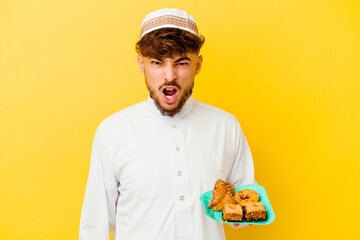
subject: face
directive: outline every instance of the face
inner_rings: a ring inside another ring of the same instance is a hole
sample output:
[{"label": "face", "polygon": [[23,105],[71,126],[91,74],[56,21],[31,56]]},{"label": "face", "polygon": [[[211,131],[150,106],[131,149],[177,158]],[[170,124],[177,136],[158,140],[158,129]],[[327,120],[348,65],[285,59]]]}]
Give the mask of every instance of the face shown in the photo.
[{"label": "face", "polygon": [[172,117],[181,110],[186,101],[191,95],[194,84],[194,78],[200,71],[202,63],[202,57],[192,53],[187,53],[186,56],[175,56],[171,58],[159,59],[138,56],[138,63],[140,72],[145,75],[146,84],[150,92],[150,96],[155,102],[158,108],[161,112],[164,115]]}]

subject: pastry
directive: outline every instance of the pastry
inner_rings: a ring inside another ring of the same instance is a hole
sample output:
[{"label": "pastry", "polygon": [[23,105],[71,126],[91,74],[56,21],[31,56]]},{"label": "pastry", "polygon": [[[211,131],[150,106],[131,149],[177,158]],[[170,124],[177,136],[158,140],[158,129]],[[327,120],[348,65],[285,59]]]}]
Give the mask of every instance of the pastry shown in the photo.
[{"label": "pastry", "polygon": [[222,215],[223,217],[222,221],[234,221],[238,222],[243,221],[243,210],[241,205],[237,204],[233,204],[229,203],[230,204],[225,204]]},{"label": "pastry", "polygon": [[214,188],[212,192],[213,196],[212,200],[210,201],[207,207],[210,208],[219,204],[225,197],[228,192],[230,192],[232,195],[234,191],[234,187],[230,182],[226,182],[220,179],[218,179],[215,184]]},{"label": "pastry", "polygon": [[244,189],[244,190],[237,191],[234,196],[236,201],[242,206],[246,206],[244,205],[248,202],[259,202],[260,199],[258,193],[252,190],[248,189]]},{"label": "pastry", "polygon": [[262,202],[247,202],[244,207],[244,214],[246,221],[263,221],[267,220],[267,213],[264,207]]},{"label": "pastry", "polygon": [[231,192],[227,192],[227,193],[221,202],[216,205],[212,210],[215,211],[222,211],[225,205],[225,204],[229,204],[230,203],[235,204],[237,203],[234,197]]}]

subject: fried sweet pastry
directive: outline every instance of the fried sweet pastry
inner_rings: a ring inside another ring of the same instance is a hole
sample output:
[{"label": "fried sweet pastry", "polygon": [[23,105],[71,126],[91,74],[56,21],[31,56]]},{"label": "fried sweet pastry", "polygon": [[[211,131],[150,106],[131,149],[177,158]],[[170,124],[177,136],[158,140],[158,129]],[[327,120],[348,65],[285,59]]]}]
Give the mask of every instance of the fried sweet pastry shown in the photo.
[{"label": "fried sweet pastry", "polygon": [[217,205],[218,204],[223,200],[228,192],[228,190],[225,184],[219,184],[216,188],[216,185],[213,191],[212,190],[213,196],[213,197],[211,201],[209,203],[207,207],[210,208]]},{"label": "fried sweet pastry", "polygon": [[218,179],[215,183],[214,189],[218,188],[221,185],[225,185],[227,187],[228,191],[230,191],[233,195],[234,193],[234,186],[230,183],[232,182],[226,182],[221,179]]},{"label": "fried sweet pastry", "polygon": [[232,204],[228,203],[230,204],[225,204],[222,215],[223,217],[222,221],[234,221],[238,222],[243,221],[243,210],[241,205],[237,204]]},{"label": "fried sweet pastry", "polygon": [[267,220],[267,213],[264,207],[262,202],[247,202],[245,205],[244,209],[244,213],[246,221],[263,221]]},{"label": "fried sweet pastry", "polygon": [[225,185],[227,186],[228,190],[231,194],[234,194],[234,187],[230,182],[226,182]]},{"label": "fried sweet pastry", "polygon": [[227,193],[224,199],[211,210],[216,211],[221,211],[223,210],[225,205],[231,203],[231,204],[235,204],[237,203],[234,197],[231,192],[227,192]]},{"label": "fried sweet pastry", "polygon": [[225,197],[228,192],[230,192],[232,195],[234,192],[234,187],[230,182],[226,182],[221,179],[218,179],[215,184],[214,188],[212,192],[213,196],[212,200],[210,201],[207,207],[210,208],[219,204]]},{"label": "fried sweet pastry", "polygon": [[249,189],[245,189],[243,190],[237,191],[234,196],[236,201],[242,206],[245,206],[246,203],[251,202],[259,202],[260,199],[258,193],[255,191]]}]

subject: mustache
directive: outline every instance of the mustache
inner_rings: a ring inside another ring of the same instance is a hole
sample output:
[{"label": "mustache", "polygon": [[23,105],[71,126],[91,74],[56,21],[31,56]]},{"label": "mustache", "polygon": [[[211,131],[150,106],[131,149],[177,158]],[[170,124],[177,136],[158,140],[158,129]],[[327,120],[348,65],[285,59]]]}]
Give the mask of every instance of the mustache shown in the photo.
[{"label": "mustache", "polygon": [[159,90],[160,92],[161,88],[169,86],[174,86],[178,88],[180,90],[181,89],[180,85],[177,85],[179,84],[175,82],[177,81],[170,81],[172,82],[168,82],[161,85],[158,90]]}]

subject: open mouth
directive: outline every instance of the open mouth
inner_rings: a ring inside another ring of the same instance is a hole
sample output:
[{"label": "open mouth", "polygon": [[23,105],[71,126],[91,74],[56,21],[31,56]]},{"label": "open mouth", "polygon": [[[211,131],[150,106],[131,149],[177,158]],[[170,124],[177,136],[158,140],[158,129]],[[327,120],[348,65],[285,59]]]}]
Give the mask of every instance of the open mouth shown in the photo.
[{"label": "open mouth", "polygon": [[177,93],[177,89],[174,87],[165,87],[163,90],[164,98],[167,103],[173,103],[176,99]]}]

